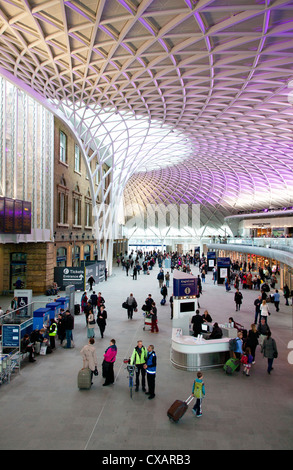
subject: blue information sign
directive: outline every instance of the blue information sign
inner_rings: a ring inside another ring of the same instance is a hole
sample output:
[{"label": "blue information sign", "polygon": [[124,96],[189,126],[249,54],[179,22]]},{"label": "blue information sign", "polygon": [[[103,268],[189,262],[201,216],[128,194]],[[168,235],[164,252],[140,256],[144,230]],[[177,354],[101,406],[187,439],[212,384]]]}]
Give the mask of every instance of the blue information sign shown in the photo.
[{"label": "blue information sign", "polygon": [[20,344],[20,327],[17,325],[2,324],[2,344],[3,348],[6,347],[18,348]]},{"label": "blue information sign", "polygon": [[179,271],[175,270],[173,274],[173,295],[176,297],[196,296],[198,292],[197,285],[197,278],[189,274]]}]

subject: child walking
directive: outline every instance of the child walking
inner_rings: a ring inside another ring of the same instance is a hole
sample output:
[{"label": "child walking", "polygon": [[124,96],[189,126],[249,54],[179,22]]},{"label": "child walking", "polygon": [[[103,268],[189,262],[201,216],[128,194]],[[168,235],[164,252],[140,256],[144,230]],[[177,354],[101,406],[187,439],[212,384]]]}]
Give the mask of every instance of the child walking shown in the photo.
[{"label": "child walking", "polygon": [[248,346],[245,350],[245,352],[242,356],[241,358],[241,362],[243,365],[243,374],[247,376],[251,375],[250,374],[250,371],[253,360],[253,356],[251,355],[251,351],[249,347]]},{"label": "child walking", "polygon": [[203,380],[203,375],[201,372],[197,372],[197,377],[194,381],[192,390],[192,394],[195,398],[196,399],[195,404],[192,411],[198,417],[202,416],[202,400],[205,395],[205,386]]}]

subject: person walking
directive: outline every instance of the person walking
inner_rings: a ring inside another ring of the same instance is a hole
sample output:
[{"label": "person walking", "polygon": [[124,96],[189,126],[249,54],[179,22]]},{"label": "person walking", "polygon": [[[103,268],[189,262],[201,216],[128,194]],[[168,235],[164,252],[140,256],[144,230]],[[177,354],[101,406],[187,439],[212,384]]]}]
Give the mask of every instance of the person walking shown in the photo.
[{"label": "person walking", "polygon": [[95,323],[95,320],[94,315],[92,310],[90,310],[90,311],[87,318],[87,336],[88,338],[92,338],[95,337],[95,332],[94,330],[96,321]]},{"label": "person walking", "polygon": [[133,268],[133,280],[137,280],[137,274],[138,270],[136,264]]},{"label": "person walking", "polygon": [[243,374],[247,376],[250,376],[250,372],[251,366],[253,362],[253,359],[250,348],[248,347],[247,346],[242,356],[240,361],[243,366]]},{"label": "person walking", "polygon": [[93,312],[94,314],[97,307],[97,301],[98,297],[95,291],[93,291],[93,292],[90,297],[90,299],[92,304],[93,310]]},{"label": "person walking", "polygon": [[165,276],[166,285],[167,289],[169,286],[170,278],[170,274],[168,270]]},{"label": "person walking", "polygon": [[170,314],[171,315],[170,318],[173,319],[173,292],[172,295],[171,295],[169,300],[170,304],[170,311],[171,309]]},{"label": "person walking", "polygon": [[102,339],[104,336],[105,328],[106,326],[107,312],[104,305],[101,305],[100,310],[97,315],[97,323],[99,327],[101,336]]},{"label": "person walking", "polygon": [[89,299],[84,307],[84,311],[86,322],[86,326],[88,326],[88,318],[91,312],[92,314],[93,312],[93,308],[92,304]]},{"label": "person walking", "polygon": [[102,364],[103,372],[103,378],[105,378],[105,382],[104,382],[103,386],[107,386],[114,383],[114,364],[116,360],[117,352],[116,340],[111,338],[110,345],[106,350],[104,355],[103,366]]},{"label": "person walking", "polygon": [[236,341],[236,346],[234,352],[236,359],[238,359],[239,361],[239,365],[236,370],[237,371],[241,370],[240,369],[240,361],[241,357],[243,353],[243,335],[242,331],[238,331]]},{"label": "person walking", "polygon": [[145,362],[146,364],[147,354],[147,350],[143,345],[142,341],[140,339],[137,343],[137,345],[134,349],[130,360],[130,364],[132,365],[136,365],[136,386],[135,391],[137,392],[139,389],[139,377],[141,374],[141,381],[142,389],[145,393],[146,390],[145,385],[146,371],[144,367]]},{"label": "person walking", "polygon": [[157,321],[157,308],[155,302],[153,302],[152,307],[150,312],[151,316],[151,333],[158,333],[159,331]]},{"label": "person walking", "polygon": [[164,272],[162,268],[161,267],[160,271],[157,276],[157,280],[159,281],[159,288],[161,289],[163,285],[164,279]]},{"label": "person walking", "polygon": [[265,318],[261,318],[261,320],[258,326],[258,329],[257,329],[259,336],[259,343],[262,348],[262,346],[263,342],[265,338],[270,330],[269,326],[268,325],[265,320]]},{"label": "person walking", "polygon": [[95,344],[95,340],[92,336],[88,341],[88,344],[83,347],[80,352],[83,360],[83,369],[85,369],[89,368],[91,371],[91,379],[92,381],[93,374],[98,375],[98,363],[96,351],[94,344]]},{"label": "person walking", "polygon": [[276,310],[276,312],[279,312],[280,296],[280,295],[277,289],[276,288],[274,295],[273,293],[273,298]]},{"label": "person walking", "polygon": [[160,292],[163,297],[163,299],[161,300],[163,300],[162,304],[165,304],[166,302],[166,298],[168,294],[168,292],[166,284],[165,283],[162,287]]},{"label": "person walking", "polygon": [[259,337],[259,333],[256,324],[251,324],[251,328],[248,333],[246,344],[246,347],[249,347],[252,357],[252,362],[254,365],[255,361],[255,356],[256,348],[259,343],[258,339]]},{"label": "person walking", "polygon": [[134,296],[133,297],[133,293],[130,293],[126,300],[127,308],[128,319],[132,319],[133,317],[133,313],[134,311],[137,307],[137,302]]},{"label": "person walking", "polygon": [[236,311],[240,311],[240,307],[242,303],[243,297],[242,293],[237,289],[234,296],[234,300],[236,305]]},{"label": "person walking", "polygon": [[197,378],[194,380],[192,390],[192,394],[195,398],[196,400],[192,411],[196,416],[197,417],[201,417],[202,415],[202,401],[205,396],[205,386],[203,380],[203,375],[201,371],[197,372]]},{"label": "person walking", "polygon": [[264,340],[261,349],[262,354],[263,352],[263,356],[267,358],[267,362],[268,364],[267,371],[269,375],[273,369],[273,363],[274,359],[278,357],[278,354],[276,342],[271,336],[271,331],[269,331],[266,338]]},{"label": "person walking", "polygon": [[87,304],[88,300],[87,293],[86,291],[82,294],[81,301],[81,311],[84,312],[84,308]]},{"label": "person walking", "polygon": [[261,306],[260,305],[261,318],[264,318],[266,323],[267,323],[267,319],[268,315],[270,315],[269,309],[266,300],[263,300]]},{"label": "person walking", "polygon": [[101,292],[98,292],[97,301],[97,306],[98,312],[100,311],[100,307],[105,304],[105,300],[102,295]]},{"label": "person walking", "polygon": [[146,372],[148,388],[148,392],[144,392],[148,395],[148,399],[153,399],[155,396],[155,381],[156,375],[157,357],[153,345],[149,345],[147,349],[147,355],[146,362],[143,366]]},{"label": "person walking", "polygon": [[257,324],[258,324],[258,316],[260,322],[261,314],[261,309],[260,309],[262,302],[262,297],[260,294],[257,299],[254,302],[255,310],[255,314],[254,323]]},{"label": "person walking", "polygon": [[65,348],[70,349],[71,347],[71,343],[73,340],[73,334],[72,332],[74,328],[74,319],[69,310],[66,310],[65,315],[65,319],[64,324],[65,328],[66,344]]},{"label": "person walking", "polygon": [[285,305],[287,305],[288,307],[289,303],[288,300],[290,296],[289,288],[287,284],[286,284],[283,289],[283,293],[285,300]]},{"label": "person walking", "polygon": [[95,280],[93,276],[91,275],[88,280],[88,283],[90,287],[89,291],[90,291],[94,290],[91,288],[93,288],[93,284],[95,284]]}]

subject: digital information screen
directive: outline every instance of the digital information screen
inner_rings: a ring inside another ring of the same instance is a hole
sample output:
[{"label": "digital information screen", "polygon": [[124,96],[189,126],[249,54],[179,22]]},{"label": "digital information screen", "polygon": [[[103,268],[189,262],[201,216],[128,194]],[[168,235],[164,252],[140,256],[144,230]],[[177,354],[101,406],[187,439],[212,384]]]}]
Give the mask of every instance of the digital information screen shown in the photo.
[{"label": "digital information screen", "polygon": [[9,234],[31,234],[31,202],[19,200],[14,199],[5,197],[0,197],[0,233]]}]

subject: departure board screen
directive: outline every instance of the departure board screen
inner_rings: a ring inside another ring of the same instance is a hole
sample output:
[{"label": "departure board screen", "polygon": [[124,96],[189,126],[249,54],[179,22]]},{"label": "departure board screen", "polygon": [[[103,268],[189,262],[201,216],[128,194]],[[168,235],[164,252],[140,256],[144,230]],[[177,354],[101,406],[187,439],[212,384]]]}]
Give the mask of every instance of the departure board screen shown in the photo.
[{"label": "departure board screen", "polygon": [[0,197],[0,233],[5,234],[31,234],[31,202],[19,200],[14,199],[5,197]]}]

